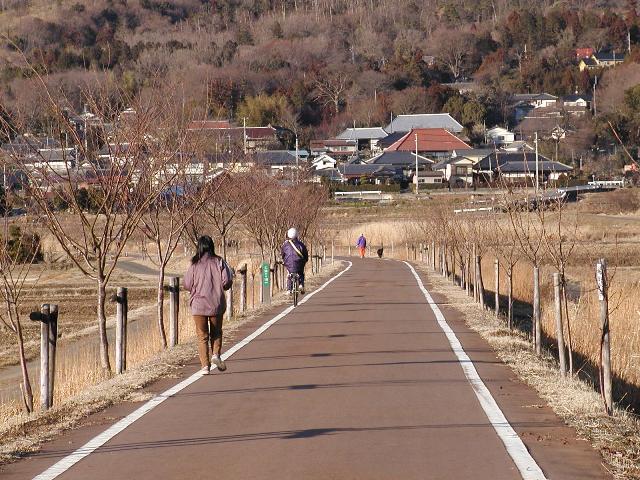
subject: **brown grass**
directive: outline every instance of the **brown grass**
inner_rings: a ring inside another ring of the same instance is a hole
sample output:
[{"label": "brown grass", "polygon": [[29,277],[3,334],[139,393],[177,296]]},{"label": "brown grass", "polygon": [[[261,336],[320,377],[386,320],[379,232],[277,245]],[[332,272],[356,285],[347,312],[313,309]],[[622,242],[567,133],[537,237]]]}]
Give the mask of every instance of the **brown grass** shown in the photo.
[{"label": "brown grass", "polygon": [[501,360],[510,366],[520,379],[535,389],[538,393],[552,408],[556,414],[577,430],[579,436],[587,439],[603,456],[611,473],[618,479],[640,479],[640,423],[637,417],[624,410],[617,409],[613,417],[607,416],[604,412],[599,394],[589,385],[575,378],[561,378],[558,373],[557,363],[553,357],[546,352],[541,358],[532,351],[529,339],[521,332],[509,331],[503,322],[490,313],[484,311],[458,288],[437,275],[433,275],[425,266],[419,266],[421,270],[429,275],[430,283],[435,290],[445,295],[456,308],[464,314],[467,324],[489,342]]}]

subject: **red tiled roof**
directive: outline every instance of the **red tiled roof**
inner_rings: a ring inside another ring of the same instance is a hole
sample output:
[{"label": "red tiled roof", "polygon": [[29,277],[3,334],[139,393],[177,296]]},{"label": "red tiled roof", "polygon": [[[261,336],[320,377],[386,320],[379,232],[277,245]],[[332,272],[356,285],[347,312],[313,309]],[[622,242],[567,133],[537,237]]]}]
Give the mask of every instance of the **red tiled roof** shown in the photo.
[{"label": "red tiled roof", "polygon": [[418,152],[439,152],[459,150],[467,150],[473,148],[448,131],[444,129],[437,128],[435,129],[414,129],[401,138],[390,146],[386,151],[415,151],[416,147],[415,140],[416,133],[418,137]]},{"label": "red tiled roof", "polygon": [[585,59],[591,57],[595,52],[593,48],[588,47],[586,48],[578,48],[575,50],[576,54],[576,58],[581,59]]}]

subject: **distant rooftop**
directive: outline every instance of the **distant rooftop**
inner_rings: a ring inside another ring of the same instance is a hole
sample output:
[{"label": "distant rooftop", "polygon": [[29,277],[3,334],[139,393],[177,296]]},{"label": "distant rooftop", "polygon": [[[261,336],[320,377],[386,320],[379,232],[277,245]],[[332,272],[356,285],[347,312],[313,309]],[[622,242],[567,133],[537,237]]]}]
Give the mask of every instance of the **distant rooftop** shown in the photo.
[{"label": "distant rooftop", "polygon": [[347,128],[336,137],[337,139],[348,140],[358,140],[381,139],[387,137],[388,133],[381,127],[375,127],[371,128]]},{"label": "distant rooftop", "polygon": [[400,115],[393,119],[391,123],[384,129],[389,133],[400,132],[408,132],[415,128],[427,129],[430,128],[439,128],[447,130],[454,133],[459,133],[463,131],[463,126],[458,122],[448,113],[440,113],[436,114],[422,114]]}]

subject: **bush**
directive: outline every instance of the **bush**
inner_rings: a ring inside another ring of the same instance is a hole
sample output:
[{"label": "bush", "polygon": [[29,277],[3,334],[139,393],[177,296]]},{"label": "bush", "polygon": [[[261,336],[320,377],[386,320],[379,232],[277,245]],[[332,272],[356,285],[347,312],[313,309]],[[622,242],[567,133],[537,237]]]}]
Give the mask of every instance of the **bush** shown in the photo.
[{"label": "bush", "polygon": [[7,241],[7,251],[10,257],[18,263],[37,263],[43,261],[42,247],[39,235],[35,233],[30,234],[22,233],[21,228],[13,224],[9,229],[9,238]]}]

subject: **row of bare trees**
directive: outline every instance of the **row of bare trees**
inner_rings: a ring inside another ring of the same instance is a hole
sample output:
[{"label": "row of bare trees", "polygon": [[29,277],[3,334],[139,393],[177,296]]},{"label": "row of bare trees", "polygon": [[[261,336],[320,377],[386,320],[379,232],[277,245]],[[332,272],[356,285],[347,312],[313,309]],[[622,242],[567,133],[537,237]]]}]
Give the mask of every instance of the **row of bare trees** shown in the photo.
[{"label": "row of bare trees", "polygon": [[[249,236],[257,244],[264,259],[274,260],[287,228],[295,225],[303,235],[313,230],[327,194],[322,187],[302,181],[287,184],[263,170],[241,171],[236,165],[247,165],[243,152],[230,152],[224,167],[208,161],[201,135],[192,135],[188,128],[193,116],[176,95],[176,90],[159,84],[148,97],[130,98],[122,91],[105,90],[86,96],[85,103],[94,116],[90,128],[79,129],[77,118],[60,92],[49,92],[45,80],[40,81],[57,141],[56,158],[34,141],[27,149],[5,148],[2,153],[2,161],[7,180],[7,199],[15,205],[23,205],[42,233],[47,232],[58,247],[80,272],[96,285],[97,321],[101,364],[104,370],[111,372],[106,310],[107,290],[121,258],[131,247],[135,235],[153,246],[151,259],[157,267],[157,325],[162,348],[167,346],[163,308],[166,270],[180,244],[191,244],[199,235],[207,233],[219,238],[224,258],[229,236],[236,233]],[[0,319],[16,336],[23,375],[23,395],[27,412],[34,410],[20,319],[20,299],[27,287],[27,278],[36,257],[17,257],[9,247],[9,235],[1,234],[0,257],[3,307]],[[5,137],[29,144],[31,137],[24,135],[19,116],[4,121],[2,127]],[[14,222],[7,210],[4,218],[6,226]]]},{"label": "row of bare trees", "polygon": [[[506,304],[503,309],[504,317],[509,329],[516,327],[514,316],[514,280],[516,265],[521,264],[519,271],[530,267],[531,281],[522,282],[531,286],[531,327],[529,333],[534,350],[539,354],[543,352],[541,297],[541,269],[545,267],[554,271],[554,301],[555,332],[549,334],[556,337],[560,375],[575,375],[577,370],[574,359],[574,341],[572,331],[572,320],[569,310],[567,270],[578,258],[587,260],[590,265],[596,265],[597,253],[581,240],[579,228],[579,209],[569,209],[563,195],[542,197],[527,189],[515,192],[511,188],[495,193],[493,209],[490,213],[480,211],[456,214],[446,207],[432,210],[416,221],[413,238],[422,242],[428,252],[429,261],[436,269],[470,294],[485,308],[488,297],[485,293],[482,260],[493,257],[495,270],[495,313],[501,316],[500,283],[499,278],[501,270],[506,276]],[[608,335],[608,310],[602,320],[601,361],[598,366],[601,372],[608,369],[602,358],[608,358]],[[606,298],[608,287],[614,275],[610,274],[596,286],[601,301]],[[603,393],[606,410],[611,413],[610,387],[602,387],[602,392],[609,391],[609,398]]]}]

